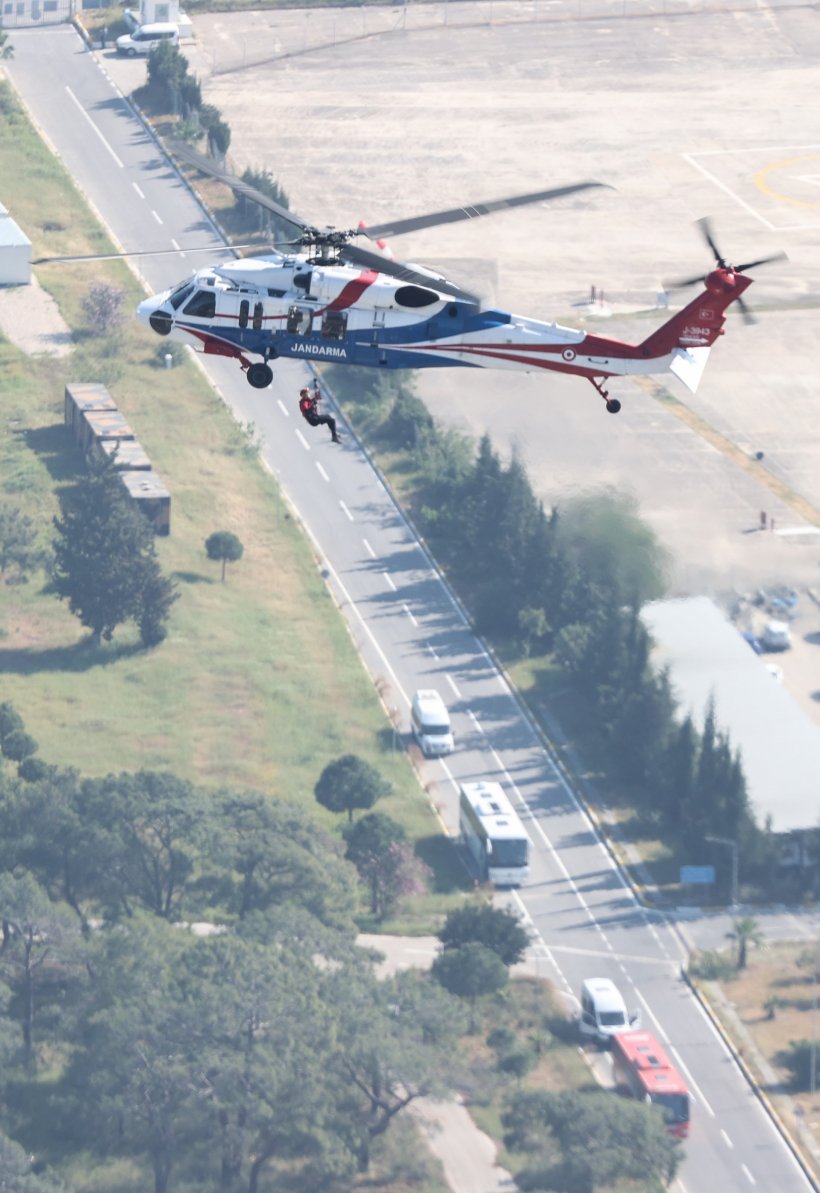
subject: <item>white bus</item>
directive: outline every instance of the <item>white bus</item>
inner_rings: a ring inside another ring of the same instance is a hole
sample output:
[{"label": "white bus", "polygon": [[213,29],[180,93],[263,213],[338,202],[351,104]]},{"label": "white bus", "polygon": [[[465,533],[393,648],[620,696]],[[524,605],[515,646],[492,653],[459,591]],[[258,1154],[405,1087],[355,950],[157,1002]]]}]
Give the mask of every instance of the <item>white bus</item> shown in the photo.
[{"label": "white bus", "polygon": [[470,782],[461,785],[459,804],[459,827],[461,839],[468,853],[472,865],[481,881],[489,881],[498,886],[519,886],[527,879],[529,872],[528,864],[530,841],[525,829],[500,784],[493,782]]}]

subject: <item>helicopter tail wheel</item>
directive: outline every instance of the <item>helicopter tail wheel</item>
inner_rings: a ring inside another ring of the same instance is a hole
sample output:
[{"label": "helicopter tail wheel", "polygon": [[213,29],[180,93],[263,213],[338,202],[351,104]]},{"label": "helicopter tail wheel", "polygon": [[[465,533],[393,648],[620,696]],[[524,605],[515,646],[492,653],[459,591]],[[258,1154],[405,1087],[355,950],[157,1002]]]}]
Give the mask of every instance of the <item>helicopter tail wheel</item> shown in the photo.
[{"label": "helicopter tail wheel", "polygon": [[271,384],[273,377],[273,371],[268,364],[258,363],[251,364],[247,370],[247,380],[252,387],[259,389],[263,389],[267,387]]},{"label": "helicopter tail wheel", "polygon": [[617,399],[610,397],[608,390],[606,390],[600,380],[594,377],[589,377],[590,382],[604,401],[608,412],[614,414],[618,413],[621,409],[621,402]]}]

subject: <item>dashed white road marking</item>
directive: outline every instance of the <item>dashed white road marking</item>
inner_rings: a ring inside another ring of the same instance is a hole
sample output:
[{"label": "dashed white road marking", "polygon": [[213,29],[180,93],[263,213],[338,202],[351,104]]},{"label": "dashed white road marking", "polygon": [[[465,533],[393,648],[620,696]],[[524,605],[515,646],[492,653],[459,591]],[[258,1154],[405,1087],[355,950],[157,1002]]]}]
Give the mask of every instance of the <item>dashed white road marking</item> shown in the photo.
[{"label": "dashed white road marking", "polygon": [[370,556],[374,559],[376,558],[376,554],[369,542],[366,538],[363,538],[363,543],[366,549]]},{"label": "dashed white road marking", "polygon": [[145,195],[139,186],[136,182],[132,182],[133,188],[139,197],[144,200],[145,199]]},{"label": "dashed white road marking", "polygon": [[418,622],[412,612],[409,608],[405,602],[402,606],[403,610],[409,618],[413,626],[416,627],[418,626]]},{"label": "dashed white road marking", "polygon": [[185,252],[181,248],[177,241],[172,238],[171,241],[172,247],[178,251],[182,257],[185,257]]},{"label": "dashed white road marking", "polygon": [[741,1170],[752,1185],[756,1185],[756,1181],[752,1174],[748,1168],[745,1164],[741,1164]]},{"label": "dashed white road marking", "polygon": [[91,118],[85,110],[71,89],[68,85],[66,88],[67,93],[109,153],[120,168],[124,168],[124,164]]},{"label": "dashed white road marking", "polygon": [[285,417],[289,418],[290,416],[289,412],[284,404],[281,399],[277,399],[277,403],[280,409]]},{"label": "dashed white road marking", "polygon": [[319,461],[316,461],[316,466],[319,473],[325,481],[325,482],[329,483],[330,479],[328,474]]},{"label": "dashed white road marking", "polygon": [[341,508],[347,517],[350,522],[354,522],[355,518],[343,500],[340,499],[339,502]]},{"label": "dashed white road marking", "polygon": [[[673,1045],[669,1044],[670,1051],[675,1058],[679,1067],[681,1068],[688,1081],[690,1088],[693,1089],[700,1104],[704,1106],[707,1111],[712,1118],[716,1117],[715,1113],[702,1091],[693,1078],[691,1072],[683,1061],[678,1050]],[[668,1044],[668,1038],[661,1028],[661,1030]],[[649,1011],[656,1023],[658,1022],[655,1016]],[[640,991],[637,992],[640,998]],[[648,1009],[648,1005],[644,1003]]]},{"label": "dashed white road marking", "polygon": [[388,572],[386,570],[382,573],[388,585],[394,592],[397,590],[394,582],[392,578]]},{"label": "dashed white road marking", "polygon": [[461,700],[462,696],[457,686],[449,674],[448,673],[445,677],[452,690],[457,698],[457,699]]},{"label": "dashed white road marking", "polygon": [[157,222],[159,224],[163,223],[162,222],[162,221],[155,211],[152,208],[151,214]]},{"label": "dashed white road marking", "polygon": [[732,1141],[726,1131],[721,1127],[720,1133],[726,1145],[732,1150],[734,1145],[733,1145]]},{"label": "dashed white road marking", "polygon": [[303,435],[299,429],[295,429],[295,433],[302,445],[306,451],[310,451],[311,449],[310,445]]},{"label": "dashed white road marking", "polygon": [[439,656],[433,646],[429,642],[425,644],[428,651],[430,652],[434,659],[438,660]]}]

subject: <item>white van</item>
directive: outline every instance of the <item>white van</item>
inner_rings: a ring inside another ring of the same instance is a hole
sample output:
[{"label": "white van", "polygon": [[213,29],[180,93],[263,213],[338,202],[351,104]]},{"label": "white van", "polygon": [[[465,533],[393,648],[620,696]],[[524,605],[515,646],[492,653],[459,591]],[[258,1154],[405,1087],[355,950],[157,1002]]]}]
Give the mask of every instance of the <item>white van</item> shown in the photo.
[{"label": "white van", "polygon": [[605,978],[592,978],[584,981],[581,990],[581,1009],[579,1027],[582,1039],[590,1039],[604,1046],[611,1043],[612,1037],[622,1032],[640,1027],[640,1011],[635,1011],[632,1015],[628,1015],[624,999],[614,982]]},{"label": "white van", "polygon": [[449,715],[443,700],[437,690],[433,689],[417,690],[412,700],[411,715],[412,732],[426,757],[434,757],[450,753],[454,749],[454,744]]},{"label": "white van", "polygon": [[153,48],[164,41],[169,41],[176,47],[179,43],[179,30],[177,24],[167,23],[144,24],[128,34],[122,35],[116,39],[116,49],[118,54],[127,56],[148,55]]}]

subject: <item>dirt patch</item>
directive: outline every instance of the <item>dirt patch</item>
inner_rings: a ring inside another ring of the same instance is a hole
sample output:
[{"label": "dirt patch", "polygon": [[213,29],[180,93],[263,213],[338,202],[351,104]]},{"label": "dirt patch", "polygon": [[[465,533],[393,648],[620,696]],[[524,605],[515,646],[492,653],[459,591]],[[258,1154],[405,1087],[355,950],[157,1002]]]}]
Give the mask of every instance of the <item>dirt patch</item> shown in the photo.
[{"label": "dirt patch", "polygon": [[75,345],[71,331],[63,319],[53,298],[41,288],[35,276],[29,285],[0,287],[0,332],[17,347],[28,355],[66,356],[72,352]]},{"label": "dirt patch", "polygon": [[[712,1004],[744,1060],[760,1080],[764,1092],[770,1097],[789,1130],[802,1142],[804,1152],[813,1152],[815,1169],[820,1174],[820,1009],[820,950],[797,943],[774,944],[750,953],[748,966],[733,979],[719,983],[705,983]],[[804,1082],[798,1085],[784,1060],[794,1042],[817,1040],[815,1093],[811,1093]]]}]

